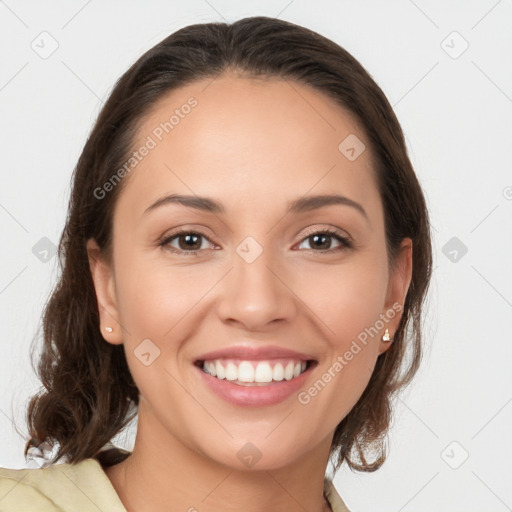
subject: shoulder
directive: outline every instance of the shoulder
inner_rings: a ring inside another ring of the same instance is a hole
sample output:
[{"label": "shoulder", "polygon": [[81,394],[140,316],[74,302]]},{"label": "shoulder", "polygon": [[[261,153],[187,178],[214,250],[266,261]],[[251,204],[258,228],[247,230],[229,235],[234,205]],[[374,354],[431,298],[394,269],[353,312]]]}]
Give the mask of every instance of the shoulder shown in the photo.
[{"label": "shoulder", "polygon": [[325,493],[330,505],[333,512],[350,512],[335,488],[332,480],[325,477],[324,480],[324,487]]},{"label": "shoulder", "polygon": [[0,511],[5,512],[15,512],[27,510],[38,510],[38,512],[84,512],[91,509],[91,501],[101,510],[108,510],[112,512],[126,512],[110,481],[97,460],[89,458],[75,464],[63,463],[50,465],[42,468],[30,468],[20,469],[0,468]]}]

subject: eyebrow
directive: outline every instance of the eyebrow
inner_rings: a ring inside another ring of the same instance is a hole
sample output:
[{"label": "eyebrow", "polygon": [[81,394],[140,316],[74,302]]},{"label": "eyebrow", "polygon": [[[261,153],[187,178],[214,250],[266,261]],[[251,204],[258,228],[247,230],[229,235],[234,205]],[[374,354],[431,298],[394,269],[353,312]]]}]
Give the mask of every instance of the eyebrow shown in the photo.
[{"label": "eyebrow", "polygon": [[[341,205],[353,207],[368,220],[368,216],[365,210],[361,204],[345,196],[338,194],[332,194],[328,195],[324,195],[304,196],[289,203],[287,213],[299,213],[316,209],[332,205]],[[227,212],[222,204],[210,198],[191,195],[170,194],[159,199],[149,206],[144,213],[145,214],[162,206],[170,204],[177,204],[213,213],[223,214]]]}]

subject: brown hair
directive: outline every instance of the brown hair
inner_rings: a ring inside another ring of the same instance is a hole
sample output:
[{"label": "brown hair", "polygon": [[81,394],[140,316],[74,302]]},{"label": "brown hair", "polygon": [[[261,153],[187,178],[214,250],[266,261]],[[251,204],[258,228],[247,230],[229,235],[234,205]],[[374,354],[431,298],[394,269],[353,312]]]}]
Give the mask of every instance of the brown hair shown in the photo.
[{"label": "brown hair", "polygon": [[[100,113],[74,170],[68,214],[58,249],[60,278],[45,307],[43,318],[44,342],[37,370],[44,389],[30,399],[27,414],[30,438],[25,447],[25,457],[31,447],[45,442],[60,445],[52,463],[65,456],[71,464],[93,456],[101,460],[98,452],[135,417],[140,394],[128,368],[123,346],[106,343],[100,332],[98,306],[86,251],[86,240],[94,238],[105,255],[111,257],[113,210],[125,179],[101,200],[94,194],[129,158],[140,121],[163,96],[173,90],[203,78],[212,78],[229,70],[236,70],[247,76],[284,79],[311,86],[353,113],[365,131],[375,157],[375,170],[384,209],[386,242],[391,268],[403,237],[410,237],[413,242],[413,272],[402,315],[392,346],[379,357],[368,385],[356,404],[336,428],[331,449],[336,470],[344,460],[353,470],[374,471],[386,460],[385,436],[391,422],[391,399],[395,393],[409,383],[419,367],[421,357],[422,309],[430,280],[432,261],[429,219],[424,197],[408,156],[401,127],[385,95],[360,63],[338,44],[310,30],[285,21],[264,17],[250,17],[231,23],[210,23],[187,26],[170,35],[139,58],[117,82]],[[376,455],[371,463],[367,459],[369,453]]]}]

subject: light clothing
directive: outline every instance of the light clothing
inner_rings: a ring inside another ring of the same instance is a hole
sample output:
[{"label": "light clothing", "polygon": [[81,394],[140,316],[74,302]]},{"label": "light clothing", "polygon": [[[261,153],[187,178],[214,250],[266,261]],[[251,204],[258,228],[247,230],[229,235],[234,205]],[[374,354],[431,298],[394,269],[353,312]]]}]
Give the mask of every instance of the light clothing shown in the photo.
[{"label": "light clothing", "polygon": [[[0,468],[0,512],[127,512],[108,477],[99,462],[94,458],[88,458],[76,464],[58,463],[41,468],[19,469]],[[327,497],[331,505],[333,512],[350,512],[333,486],[326,478],[324,482]]]}]

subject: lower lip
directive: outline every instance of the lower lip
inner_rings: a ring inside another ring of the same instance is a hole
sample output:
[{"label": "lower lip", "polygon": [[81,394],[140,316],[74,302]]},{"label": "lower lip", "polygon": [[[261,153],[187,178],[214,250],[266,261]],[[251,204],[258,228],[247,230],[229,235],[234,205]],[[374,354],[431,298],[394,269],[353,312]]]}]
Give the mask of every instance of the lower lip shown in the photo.
[{"label": "lower lip", "polygon": [[250,406],[254,407],[274,405],[283,401],[299,390],[305,383],[311,369],[309,366],[302,374],[290,380],[277,381],[263,386],[250,385],[250,386],[239,385],[225,379],[219,379],[206,373],[199,367],[195,366],[201,377],[211,390],[226,401],[234,405],[241,406]]}]

